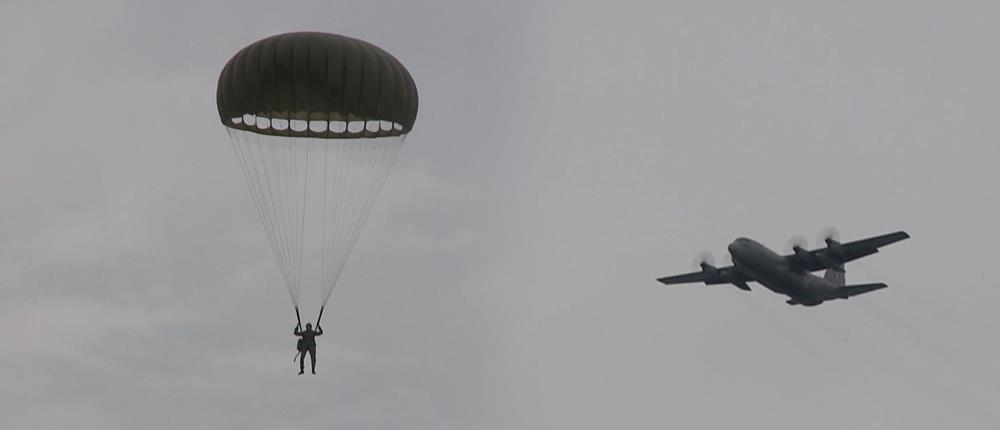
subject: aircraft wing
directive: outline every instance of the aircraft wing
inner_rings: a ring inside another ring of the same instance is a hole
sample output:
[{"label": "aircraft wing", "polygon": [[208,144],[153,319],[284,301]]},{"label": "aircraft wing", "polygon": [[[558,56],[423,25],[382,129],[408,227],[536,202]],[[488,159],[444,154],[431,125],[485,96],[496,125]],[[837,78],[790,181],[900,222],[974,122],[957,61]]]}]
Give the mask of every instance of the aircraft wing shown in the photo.
[{"label": "aircraft wing", "polygon": [[904,240],[910,237],[904,230],[896,232],[845,243],[829,242],[827,247],[809,251],[807,256],[792,254],[785,257],[800,269],[807,271],[817,271],[831,268],[879,252],[879,248]]},{"label": "aircraft wing", "polygon": [[733,284],[742,289],[749,289],[746,285],[747,282],[755,281],[754,279],[733,266],[729,266],[718,268],[706,265],[705,269],[700,271],[658,278],[657,281],[667,285],[690,283],[703,283],[707,285],[728,284]]}]

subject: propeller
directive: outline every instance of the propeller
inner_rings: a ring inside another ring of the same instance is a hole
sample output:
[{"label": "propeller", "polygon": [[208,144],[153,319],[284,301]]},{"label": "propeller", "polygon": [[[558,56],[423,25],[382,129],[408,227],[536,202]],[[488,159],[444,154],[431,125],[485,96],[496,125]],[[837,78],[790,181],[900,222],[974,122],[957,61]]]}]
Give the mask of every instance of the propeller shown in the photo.
[{"label": "propeller", "polygon": [[840,238],[840,233],[836,228],[832,227],[828,227],[822,230],[821,230],[818,236],[817,243],[825,243],[829,246],[830,241],[839,242]]},{"label": "propeller", "polygon": [[843,265],[838,258],[843,252],[840,242],[840,235],[837,229],[833,227],[828,227],[820,231],[818,237],[818,241],[825,243],[827,249],[821,253],[817,255],[818,260],[827,267],[837,269],[843,271]]},{"label": "propeller", "polygon": [[786,243],[784,249],[786,254],[795,252],[795,248],[808,249],[808,242],[805,236],[800,234],[796,234],[790,238]]},{"label": "propeller", "polygon": [[692,268],[695,270],[703,270],[706,264],[714,267],[716,263],[716,259],[712,253],[708,251],[705,251],[698,254],[695,258],[692,263]]},{"label": "propeller", "polygon": [[[706,272],[710,275],[715,276],[719,276],[725,282],[731,283],[742,290],[751,291],[745,280],[733,278],[732,270],[719,270],[716,264],[716,259],[712,253],[706,251],[697,255],[693,262],[694,270]],[[708,279],[705,283],[708,284]]]},{"label": "propeller", "polygon": [[807,267],[813,263],[813,256],[808,251],[808,242],[804,235],[798,234],[793,236],[786,242],[785,249],[785,254],[794,254],[790,261],[793,267],[797,269]]}]

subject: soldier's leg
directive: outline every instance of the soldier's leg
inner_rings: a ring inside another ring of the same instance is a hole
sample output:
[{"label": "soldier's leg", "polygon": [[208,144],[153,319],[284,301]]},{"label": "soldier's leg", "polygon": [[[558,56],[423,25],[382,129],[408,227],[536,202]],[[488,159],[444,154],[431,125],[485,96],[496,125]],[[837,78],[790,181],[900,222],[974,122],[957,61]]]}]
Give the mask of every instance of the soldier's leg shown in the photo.
[{"label": "soldier's leg", "polygon": [[316,348],[314,347],[309,349],[309,356],[310,354],[312,373],[316,374],[315,373],[316,359]]},{"label": "soldier's leg", "polygon": [[300,372],[298,373],[300,374],[304,373],[304,363],[306,351],[301,351],[299,355]]}]

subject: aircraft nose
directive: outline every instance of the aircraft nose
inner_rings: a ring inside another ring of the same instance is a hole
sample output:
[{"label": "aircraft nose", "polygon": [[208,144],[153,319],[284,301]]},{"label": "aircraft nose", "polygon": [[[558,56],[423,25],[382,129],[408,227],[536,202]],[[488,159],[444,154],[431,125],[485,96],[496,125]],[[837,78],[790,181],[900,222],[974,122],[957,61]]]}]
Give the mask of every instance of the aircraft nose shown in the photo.
[{"label": "aircraft nose", "polygon": [[736,238],[731,244],[729,244],[727,248],[731,255],[741,250],[746,248],[749,242],[749,240],[743,237]]}]

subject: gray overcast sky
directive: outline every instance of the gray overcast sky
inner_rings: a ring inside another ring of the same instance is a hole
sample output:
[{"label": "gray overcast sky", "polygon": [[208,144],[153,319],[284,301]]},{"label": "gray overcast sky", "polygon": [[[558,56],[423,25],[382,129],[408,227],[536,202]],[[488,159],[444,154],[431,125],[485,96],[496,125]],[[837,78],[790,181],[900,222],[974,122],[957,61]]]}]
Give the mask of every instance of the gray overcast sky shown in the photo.
[{"label": "gray overcast sky", "polygon": [[[0,227],[0,413],[6,429],[213,428],[487,429],[612,428],[884,429],[997,428],[1000,392],[996,266],[1000,80],[1000,5],[989,1],[529,2],[408,1],[308,2],[45,2],[5,0],[0,5],[0,194],[5,202]],[[421,113],[327,310],[318,377],[295,377],[290,305],[215,109],[215,79],[235,51],[267,35],[294,30],[333,31],[370,41],[393,53],[409,68],[421,92]],[[812,237],[825,226],[838,226],[846,240],[906,228],[914,238],[849,267],[849,282],[888,281],[891,289],[806,310],[760,288],[748,294],[727,287],[661,287],[653,278],[685,270],[701,250],[722,251],[735,236],[750,236],[778,249],[796,232]]]}]

